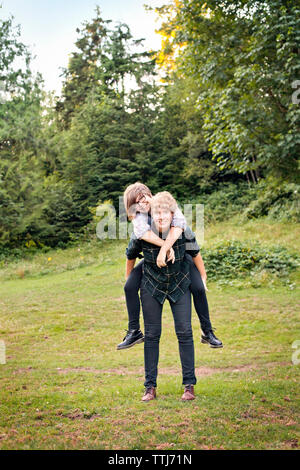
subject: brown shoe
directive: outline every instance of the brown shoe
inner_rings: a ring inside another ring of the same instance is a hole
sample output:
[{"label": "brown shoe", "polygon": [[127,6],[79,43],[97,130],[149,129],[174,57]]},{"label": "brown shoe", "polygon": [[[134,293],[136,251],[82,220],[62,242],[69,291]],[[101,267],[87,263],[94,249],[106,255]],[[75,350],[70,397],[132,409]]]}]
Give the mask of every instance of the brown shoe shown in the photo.
[{"label": "brown shoe", "polygon": [[142,398],[142,401],[149,401],[154,399],[155,397],[156,399],[156,391],[155,387],[147,387],[144,394]]},{"label": "brown shoe", "polygon": [[185,388],[184,392],[181,398],[184,401],[190,400],[194,400],[195,398],[194,390],[194,386],[192,385],[186,385]]}]

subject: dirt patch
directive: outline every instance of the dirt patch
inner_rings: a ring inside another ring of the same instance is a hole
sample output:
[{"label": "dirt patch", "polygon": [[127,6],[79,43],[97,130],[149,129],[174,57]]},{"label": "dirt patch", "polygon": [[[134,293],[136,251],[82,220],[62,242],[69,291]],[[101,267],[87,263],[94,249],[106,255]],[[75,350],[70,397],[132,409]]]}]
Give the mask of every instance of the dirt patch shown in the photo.
[{"label": "dirt patch", "polygon": [[117,298],[111,299],[117,302],[125,302],[126,301],[125,296],[122,296]]},{"label": "dirt patch", "polygon": [[12,372],[15,375],[19,373],[28,373],[32,372],[33,368],[30,366],[26,368],[20,368]]},{"label": "dirt patch", "polygon": [[72,420],[83,419],[89,420],[91,421],[101,417],[101,415],[95,414],[89,414],[82,412],[80,409],[76,409],[70,413],[65,413],[59,412],[58,411],[57,416],[68,418]]},{"label": "dirt patch", "polygon": [[175,445],[175,443],[166,443],[168,442],[160,444],[159,443],[156,447],[156,450],[167,450],[172,449]]},{"label": "dirt patch", "polygon": [[72,372],[89,372],[97,374],[103,373],[104,372],[100,369],[93,368],[87,367],[79,367],[77,368],[56,368],[57,372],[61,374],[64,374]]},{"label": "dirt patch", "polygon": [[284,441],[284,444],[289,447],[294,448],[298,448],[298,439],[294,438],[295,439],[292,439]]},{"label": "dirt patch", "polygon": [[[247,364],[230,367],[215,368],[203,366],[196,368],[195,372],[197,377],[203,377],[212,375],[216,373],[227,372],[232,372],[237,373],[260,369],[285,365],[289,365],[289,362],[270,362],[272,363],[260,364]],[[144,375],[144,367],[139,367],[132,369],[126,368],[98,369],[86,367],[79,367],[77,368],[57,368],[58,373],[63,374],[74,372],[88,372],[98,374],[107,374],[124,376],[133,375]],[[158,369],[158,373],[164,375],[178,375],[180,372],[180,367],[163,367]]]}]

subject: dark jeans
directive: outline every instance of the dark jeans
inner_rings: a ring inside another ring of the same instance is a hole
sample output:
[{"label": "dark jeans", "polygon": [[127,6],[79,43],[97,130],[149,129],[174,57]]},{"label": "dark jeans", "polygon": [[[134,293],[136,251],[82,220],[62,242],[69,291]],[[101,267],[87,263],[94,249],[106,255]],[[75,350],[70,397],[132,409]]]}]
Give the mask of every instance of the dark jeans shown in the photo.
[{"label": "dark jeans", "polygon": [[[141,289],[141,297],[144,320],[145,332],[144,353],[145,375],[145,388],[150,386],[157,387],[157,370],[159,355],[159,343],[161,334],[162,314],[163,306],[147,291],[142,282]],[[180,356],[182,368],[182,382],[184,385],[191,384],[196,384],[194,361],[194,349],[193,336],[191,324],[191,295],[188,289],[179,299],[176,303],[169,300],[174,319],[176,335],[178,339]]]},{"label": "dark jeans", "polygon": [[[140,301],[138,293],[141,285],[142,275],[142,268],[144,260],[141,260],[132,271],[125,284],[124,288],[129,320],[128,329],[139,329],[140,325],[139,321],[140,315]],[[190,272],[191,284],[190,288],[193,296],[194,306],[200,321],[202,331],[205,333],[212,328],[209,315],[209,311],[207,299],[203,283],[201,276],[190,255],[186,254],[186,256],[190,263]]]}]

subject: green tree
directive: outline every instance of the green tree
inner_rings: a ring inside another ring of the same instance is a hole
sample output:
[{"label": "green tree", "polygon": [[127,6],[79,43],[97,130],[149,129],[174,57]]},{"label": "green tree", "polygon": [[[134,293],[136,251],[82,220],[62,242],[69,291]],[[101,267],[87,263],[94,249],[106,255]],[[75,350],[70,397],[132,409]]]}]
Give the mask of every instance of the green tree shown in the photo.
[{"label": "green tree", "polygon": [[[160,99],[159,87],[156,83],[155,62],[150,53],[140,49],[143,40],[134,40],[127,25],[120,24],[110,29],[102,27],[110,22],[103,21],[97,7],[97,16],[80,31],[80,38],[76,43],[82,50],[75,65],[75,59],[70,61],[62,94],[63,98],[59,104],[58,115],[64,122],[63,143],[60,163],[63,178],[72,185],[76,199],[82,212],[82,219],[85,223],[91,215],[88,209],[100,200],[112,199],[117,205],[118,197],[127,184],[138,179],[146,181],[153,168],[153,131],[157,116]],[[102,31],[101,41],[99,40],[100,34],[95,35],[98,30]],[[93,55],[93,62],[86,58]],[[76,93],[68,93],[73,87]],[[84,53],[84,47],[88,50],[89,54]],[[89,67],[83,66],[88,61]]]},{"label": "green tree", "polygon": [[193,81],[197,92],[197,108],[201,110],[203,117],[203,132],[210,149],[221,168],[231,168],[241,173],[250,171],[255,181],[259,179],[261,170],[270,175],[274,175],[279,178],[294,181],[297,177],[297,164],[300,140],[299,127],[300,109],[292,101],[292,86],[299,73],[299,54],[300,1],[271,0],[258,2],[254,0],[228,1],[176,0],[171,5],[156,9],[165,19],[161,29],[164,38],[162,49],[157,59],[170,71],[176,69],[176,73]]},{"label": "green tree", "polygon": [[104,96],[119,97],[123,100],[124,105],[126,81],[134,80],[138,82],[147,70],[152,72],[154,60],[150,58],[150,53],[138,50],[142,40],[134,40],[127,24],[117,24],[112,28],[108,28],[112,20],[102,20],[100,9],[97,5],[96,10],[96,16],[89,22],[84,23],[82,29],[76,28],[80,38],[74,43],[78,50],[72,53],[68,66],[63,72],[64,80],[61,99],[58,100],[56,106],[62,127],[67,128],[70,124],[72,116],[85,102],[91,91],[101,92]]},{"label": "green tree", "polygon": [[[0,69],[1,85],[0,122],[0,244],[17,245],[39,226],[43,224],[42,209],[43,202],[41,191],[43,174],[39,154],[42,145],[40,137],[41,123],[41,104],[42,96],[40,75],[34,77],[30,69],[31,56],[27,48],[19,40],[20,28],[13,25],[13,18],[6,20],[0,20]],[[15,65],[18,58],[18,66]]]}]

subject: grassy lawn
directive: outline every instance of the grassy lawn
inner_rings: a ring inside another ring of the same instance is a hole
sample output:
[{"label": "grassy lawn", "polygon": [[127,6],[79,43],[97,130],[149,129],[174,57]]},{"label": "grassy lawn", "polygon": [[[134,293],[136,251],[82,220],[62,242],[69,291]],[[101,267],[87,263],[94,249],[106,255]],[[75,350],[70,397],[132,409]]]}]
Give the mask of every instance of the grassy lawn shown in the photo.
[{"label": "grassy lawn", "polygon": [[[292,363],[293,341],[300,340],[299,317],[299,288],[290,289],[279,281],[258,288],[222,287],[208,280],[208,299],[213,326],[217,328],[216,335],[224,341],[224,348],[216,351],[200,343],[200,329],[197,314],[193,312],[193,324],[197,371],[196,400],[190,403],[180,402],[182,391],[179,354],[170,307],[166,304],[164,308],[157,395],[158,400],[145,404],[140,401],[143,391],[143,344],[124,351],[117,351],[116,346],[123,338],[128,322],[123,291],[125,241],[98,242],[36,255],[30,259],[2,264],[0,271],[0,339],[6,343],[6,364],[0,365],[0,449],[296,449],[299,444],[299,384],[300,366]],[[262,220],[241,225],[232,221],[208,227],[205,232],[205,247],[221,239],[255,240],[267,245],[279,243],[292,251],[299,250],[299,226],[266,222]],[[292,283],[299,284],[299,272],[291,275]]]}]

